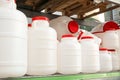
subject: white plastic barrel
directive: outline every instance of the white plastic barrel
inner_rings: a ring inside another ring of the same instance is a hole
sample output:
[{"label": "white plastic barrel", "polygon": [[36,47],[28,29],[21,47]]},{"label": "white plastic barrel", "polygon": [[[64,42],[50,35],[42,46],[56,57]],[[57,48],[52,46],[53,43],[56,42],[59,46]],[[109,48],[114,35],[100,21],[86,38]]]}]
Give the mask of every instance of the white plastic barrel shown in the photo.
[{"label": "white plastic barrel", "polygon": [[49,26],[48,18],[43,16],[39,16],[32,18],[32,26],[30,31],[29,29],[28,38],[28,70],[27,74],[30,75],[47,75],[56,73],[57,69],[57,35],[55,30],[50,27]]},{"label": "white plastic barrel", "polygon": [[77,40],[77,38],[72,36],[71,34],[65,34],[67,35],[63,35],[60,44],[59,42],[58,51],[58,72],[62,74],[76,74],[81,72],[81,46]]},{"label": "white plastic barrel", "polygon": [[119,61],[119,55],[117,54],[115,49],[108,49],[108,50],[112,57],[112,67],[113,69],[111,70],[116,71],[120,69],[120,61],[119,63],[120,59]]},{"label": "white plastic barrel", "polygon": [[104,32],[102,31],[98,31],[100,32],[93,32],[94,36],[95,35],[102,40],[102,39]]},{"label": "white plastic barrel", "polygon": [[81,38],[81,42],[79,43],[81,43],[82,57],[82,72],[85,73],[94,73],[100,71],[100,62],[99,58],[100,60],[99,55],[99,45],[96,44],[93,37],[89,36],[84,36]]},{"label": "white plastic barrel", "polygon": [[57,69],[56,73],[58,73],[58,47],[60,42],[57,40]]},{"label": "white plastic barrel", "polygon": [[28,24],[28,30],[33,26],[30,24]]},{"label": "white plastic barrel", "polygon": [[16,3],[15,5],[16,0],[0,0],[0,7],[2,7],[12,9],[16,9]]},{"label": "white plastic barrel", "polygon": [[89,32],[85,30],[80,29],[82,30],[81,31],[79,30],[80,31],[78,37],[79,42],[81,39],[81,37],[85,36],[89,36],[93,37],[96,44],[99,45],[100,45],[101,41],[101,39],[96,36],[90,32]]},{"label": "white plastic barrel", "polygon": [[110,49],[118,49],[119,47],[119,37],[116,30],[112,29],[111,29],[107,31],[106,30],[103,36],[103,41],[102,46]]},{"label": "white plastic barrel", "polygon": [[93,32],[94,35],[101,39],[100,47],[102,47],[102,44],[104,32],[103,31],[99,31],[97,32]]},{"label": "white plastic barrel", "polygon": [[119,48],[117,50],[118,54],[120,54],[120,29],[117,29],[117,31],[119,38]]},{"label": "white plastic barrel", "polygon": [[67,34],[74,34],[78,32],[79,26],[77,22],[73,20],[69,17],[65,16],[62,16],[51,20],[50,22],[50,26],[56,30],[57,32],[57,37],[60,42],[62,35]]},{"label": "white plastic barrel", "polygon": [[[118,35],[119,37],[119,49],[118,47],[117,51],[119,58],[120,58],[120,28],[118,29],[117,30]],[[120,63],[120,59],[119,60]],[[119,69],[120,71],[120,68]]]},{"label": "white plastic barrel", "polygon": [[110,53],[109,55],[107,48],[100,48],[100,72],[108,72],[112,71],[112,58]]},{"label": "white plastic barrel", "polygon": [[15,0],[0,0],[0,78],[11,77],[17,77],[22,76],[26,73],[27,69],[27,19],[25,15],[21,12],[17,10],[16,9],[16,5],[14,1]]}]

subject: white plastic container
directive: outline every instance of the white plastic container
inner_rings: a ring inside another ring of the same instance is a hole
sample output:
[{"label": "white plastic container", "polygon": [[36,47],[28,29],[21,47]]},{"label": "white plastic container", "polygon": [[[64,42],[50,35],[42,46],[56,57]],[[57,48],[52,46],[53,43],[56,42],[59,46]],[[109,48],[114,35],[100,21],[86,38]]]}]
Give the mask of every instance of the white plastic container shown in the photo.
[{"label": "white plastic container", "polygon": [[110,49],[118,49],[119,47],[119,37],[116,30],[112,29],[107,31],[106,31],[103,36],[103,42],[102,46]]},{"label": "white plastic container", "polygon": [[117,29],[117,31],[119,38],[119,48],[117,50],[118,54],[120,54],[120,29]]},{"label": "white plastic container", "polygon": [[50,26],[56,30],[57,32],[57,37],[60,42],[62,35],[67,34],[74,34],[78,32],[79,26],[77,22],[73,20],[69,17],[65,16],[61,16],[61,17],[56,18],[50,21]]},{"label": "white plastic container", "polygon": [[99,55],[99,47],[94,41],[93,37],[89,36],[83,36],[81,39],[81,43],[82,57],[82,72],[85,73],[94,73],[100,71],[100,61],[99,58],[100,60]]},{"label": "white plastic container", "polygon": [[28,29],[29,29],[33,26],[31,24],[28,24]]},{"label": "white plastic container", "polygon": [[100,72],[108,72],[112,71],[112,58],[110,54],[108,54],[108,52],[107,48],[100,48]]},{"label": "white plastic container", "polygon": [[102,40],[103,38],[103,36],[104,32],[102,31],[98,31],[100,32],[93,32],[94,36],[95,35]]},{"label": "white plastic container", "polygon": [[16,5],[14,1],[15,0],[0,0],[0,78],[11,77],[17,77],[22,76],[26,73],[27,69],[27,19],[25,15],[21,12],[17,10],[16,9]]},{"label": "white plastic container", "polygon": [[62,74],[76,74],[81,72],[81,46],[77,40],[77,38],[72,36],[73,35],[67,34],[69,35],[63,35],[60,43],[58,49],[58,72]]},{"label": "white plastic container", "polygon": [[32,22],[33,20],[31,30],[29,30],[28,37],[29,38],[28,43],[29,43],[28,46],[28,54],[29,52],[28,61],[28,70],[27,74],[30,75],[47,75],[56,73],[57,69],[57,35],[55,30],[50,27],[49,26],[48,18],[41,16],[36,17],[32,18]]},{"label": "white plastic container", "polygon": [[113,69],[111,70],[116,71],[120,69],[120,64],[119,60],[120,62],[119,58],[120,59],[118,54],[117,54],[115,49],[108,49],[108,50],[112,57],[112,65]]},{"label": "white plastic container", "polygon": [[16,3],[15,5],[16,0],[0,0],[0,7],[2,7],[12,9],[16,9]]},{"label": "white plastic container", "polygon": [[96,36],[90,32],[89,32],[85,30],[82,29],[78,31],[80,31],[80,32],[78,36],[78,40],[80,41],[83,36],[90,36],[94,38],[95,43],[99,46],[101,42],[101,39]]}]

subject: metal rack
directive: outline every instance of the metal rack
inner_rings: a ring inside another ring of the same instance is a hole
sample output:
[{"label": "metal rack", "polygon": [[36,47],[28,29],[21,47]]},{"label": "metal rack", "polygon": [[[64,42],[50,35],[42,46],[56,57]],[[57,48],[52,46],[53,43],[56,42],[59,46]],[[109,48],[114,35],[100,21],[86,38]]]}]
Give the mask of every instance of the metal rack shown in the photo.
[{"label": "metal rack", "polygon": [[[8,78],[4,80],[86,80],[93,79],[91,80],[96,79],[110,78],[113,77],[111,78],[116,77],[120,77],[120,72],[119,71],[117,72],[112,72],[106,73],[102,73],[88,74],[82,74],[68,75],[58,75],[60,74],[46,76],[28,76],[16,78]],[[120,80],[120,78],[118,79]]]}]

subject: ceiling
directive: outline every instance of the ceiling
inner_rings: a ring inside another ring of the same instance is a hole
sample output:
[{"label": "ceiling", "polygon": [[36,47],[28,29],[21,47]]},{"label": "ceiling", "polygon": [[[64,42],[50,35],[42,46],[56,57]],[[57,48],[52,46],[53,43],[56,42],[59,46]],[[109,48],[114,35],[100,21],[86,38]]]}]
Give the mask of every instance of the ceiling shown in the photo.
[{"label": "ceiling", "polygon": [[[120,7],[120,5],[110,2],[106,0],[103,1],[105,2],[95,3],[94,0],[15,0],[17,1],[18,9],[23,9],[30,10],[32,12],[40,12],[44,10],[44,13],[51,14],[52,14],[57,11],[63,12],[62,13],[62,15],[70,16],[74,15],[78,16],[75,18],[79,19],[83,19],[91,17],[97,15],[101,13],[105,13],[104,12],[112,10],[116,8]],[[92,11],[95,10],[97,11]]]}]

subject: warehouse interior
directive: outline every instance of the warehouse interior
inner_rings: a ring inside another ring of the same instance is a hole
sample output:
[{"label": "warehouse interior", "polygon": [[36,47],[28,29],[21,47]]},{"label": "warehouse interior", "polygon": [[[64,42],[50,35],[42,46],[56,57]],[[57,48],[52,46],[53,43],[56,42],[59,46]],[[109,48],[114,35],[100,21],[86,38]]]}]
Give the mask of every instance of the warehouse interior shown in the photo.
[{"label": "warehouse interior", "polygon": [[[0,19],[0,48],[1,46],[0,55],[0,80],[120,80],[120,0],[0,0],[0,14],[1,12]],[[21,74],[23,70],[24,74]]]}]

